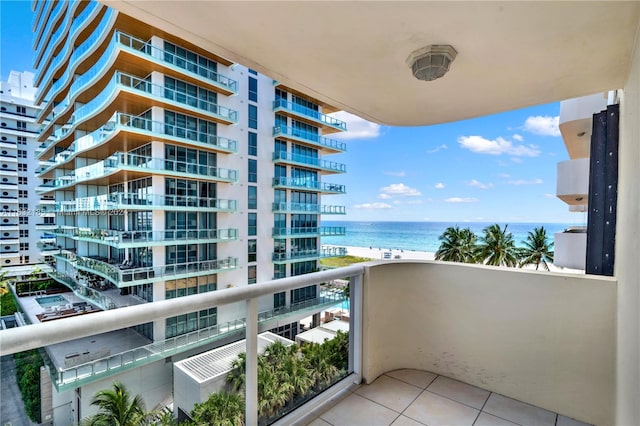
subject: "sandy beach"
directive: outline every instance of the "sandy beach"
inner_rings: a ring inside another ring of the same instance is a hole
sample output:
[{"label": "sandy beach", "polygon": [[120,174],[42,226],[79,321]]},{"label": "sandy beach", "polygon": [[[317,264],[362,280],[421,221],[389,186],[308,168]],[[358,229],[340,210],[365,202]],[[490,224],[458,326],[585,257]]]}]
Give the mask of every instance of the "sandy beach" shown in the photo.
[{"label": "sandy beach", "polygon": [[435,260],[435,253],[417,251],[386,248],[370,247],[372,248],[362,247],[346,246],[347,254],[353,256],[368,258],[375,260],[392,259],[432,260]]},{"label": "sandy beach", "polygon": [[[368,258],[375,260],[393,260],[398,259],[421,260],[435,260],[435,253],[409,250],[394,249],[390,248],[372,247],[371,248],[363,247],[346,246],[347,251],[347,255]],[[549,265],[550,272],[576,273],[584,274],[584,271],[557,267],[554,265]],[[529,265],[522,268],[528,270],[535,270],[535,265]],[[544,272],[544,270],[541,266],[539,270]]]}]

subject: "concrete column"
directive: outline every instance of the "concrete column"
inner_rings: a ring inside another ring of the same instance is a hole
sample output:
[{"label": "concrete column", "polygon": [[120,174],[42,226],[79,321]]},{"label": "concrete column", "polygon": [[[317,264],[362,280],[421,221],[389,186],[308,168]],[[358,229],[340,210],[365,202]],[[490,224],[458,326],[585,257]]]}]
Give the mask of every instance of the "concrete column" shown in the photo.
[{"label": "concrete column", "polygon": [[253,298],[246,301],[246,392],[245,401],[246,405],[245,420],[246,425],[251,426],[257,425],[258,419],[258,382],[257,359],[258,354],[257,349],[258,320],[257,303],[257,299]]}]

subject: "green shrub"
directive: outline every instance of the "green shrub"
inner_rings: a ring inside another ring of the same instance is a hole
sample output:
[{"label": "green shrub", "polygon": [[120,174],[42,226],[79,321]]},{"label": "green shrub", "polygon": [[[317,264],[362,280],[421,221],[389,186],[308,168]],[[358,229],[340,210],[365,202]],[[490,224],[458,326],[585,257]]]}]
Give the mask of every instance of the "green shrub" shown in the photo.
[{"label": "green shrub", "polygon": [[17,310],[16,303],[13,295],[10,291],[0,296],[0,316],[13,315]]},{"label": "green shrub", "polygon": [[44,365],[43,361],[37,350],[22,352],[14,355],[16,366],[16,374],[17,382],[21,392],[26,413],[32,421],[39,423],[41,419],[40,380],[40,367]]}]

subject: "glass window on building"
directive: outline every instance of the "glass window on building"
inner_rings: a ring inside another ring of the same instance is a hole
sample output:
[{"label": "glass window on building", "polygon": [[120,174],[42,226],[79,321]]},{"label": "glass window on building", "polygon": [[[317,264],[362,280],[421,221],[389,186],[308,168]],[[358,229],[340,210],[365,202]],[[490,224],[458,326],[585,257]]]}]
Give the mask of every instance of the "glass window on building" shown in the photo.
[{"label": "glass window on building", "polygon": [[248,268],[248,284],[255,284],[257,281],[257,266],[255,265],[249,265]]},{"label": "glass window on building", "polygon": [[253,132],[248,132],[248,155],[257,156],[257,146],[258,142],[257,138],[257,134]]},{"label": "glass window on building", "polygon": [[248,77],[248,87],[249,85],[248,91],[249,89],[248,95],[249,101],[257,102],[258,100],[258,83],[257,79],[252,77]]},{"label": "glass window on building", "polygon": [[297,289],[291,290],[291,305],[305,301],[315,299],[316,297],[317,286],[314,285],[309,286]]},{"label": "glass window on building", "polygon": [[257,240],[253,239],[249,240],[248,241],[248,262],[255,262],[257,259]]},{"label": "glass window on building", "polygon": [[257,182],[257,160],[253,159],[248,159],[248,181],[251,182]]},{"label": "glass window on building", "polygon": [[285,292],[281,292],[273,295],[274,299],[274,309],[276,309],[287,306],[286,305],[286,294]]},{"label": "glass window on building", "polygon": [[248,127],[254,129],[258,129],[258,113],[257,106],[253,105],[248,105]]},{"label": "glass window on building", "polygon": [[256,236],[257,234],[257,213],[248,213],[247,218],[248,216],[248,235],[251,236]]},{"label": "glass window on building", "polygon": [[249,209],[257,209],[257,197],[258,199],[257,191],[257,187],[255,186],[248,186],[248,205],[247,205]]}]

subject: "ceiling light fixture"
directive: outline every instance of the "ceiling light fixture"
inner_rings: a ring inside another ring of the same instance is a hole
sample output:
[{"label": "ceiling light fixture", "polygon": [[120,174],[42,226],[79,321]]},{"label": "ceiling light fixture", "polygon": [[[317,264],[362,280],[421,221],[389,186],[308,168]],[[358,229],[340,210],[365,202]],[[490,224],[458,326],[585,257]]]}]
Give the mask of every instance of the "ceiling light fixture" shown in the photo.
[{"label": "ceiling light fixture", "polygon": [[451,64],[457,55],[457,51],[450,45],[431,45],[417,50],[410,54],[406,61],[407,65],[411,68],[413,74],[417,79],[425,81],[431,81],[443,77],[449,70]]}]

